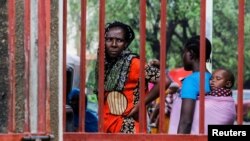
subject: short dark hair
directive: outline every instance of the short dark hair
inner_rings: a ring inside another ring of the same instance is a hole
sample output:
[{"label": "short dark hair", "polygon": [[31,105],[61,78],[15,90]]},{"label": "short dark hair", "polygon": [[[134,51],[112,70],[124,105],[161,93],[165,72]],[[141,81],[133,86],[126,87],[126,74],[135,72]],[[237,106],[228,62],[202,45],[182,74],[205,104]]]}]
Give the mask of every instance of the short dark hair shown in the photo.
[{"label": "short dark hair", "polygon": [[[199,59],[200,55],[200,36],[198,35],[196,36],[194,36],[188,39],[185,45],[185,48],[190,51],[194,51],[193,52],[195,55],[196,59]],[[206,38],[205,37],[206,43],[206,55],[205,57],[207,63],[210,59],[211,49],[211,45],[210,41]]]},{"label": "short dark hair", "polygon": [[132,42],[135,37],[134,31],[133,30],[130,26],[119,21],[115,21],[111,23],[107,23],[105,29],[105,35],[111,28],[115,27],[119,27],[122,28],[125,32],[125,39],[128,43],[128,45]]},{"label": "short dark hair", "polygon": [[228,81],[231,81],[232,84],[230,88],[232,88],[234,84],[235,80],[234,74],[233,74],[231,70],[224,68],[220,68],[223,70],[227,73],[228,77]]}]

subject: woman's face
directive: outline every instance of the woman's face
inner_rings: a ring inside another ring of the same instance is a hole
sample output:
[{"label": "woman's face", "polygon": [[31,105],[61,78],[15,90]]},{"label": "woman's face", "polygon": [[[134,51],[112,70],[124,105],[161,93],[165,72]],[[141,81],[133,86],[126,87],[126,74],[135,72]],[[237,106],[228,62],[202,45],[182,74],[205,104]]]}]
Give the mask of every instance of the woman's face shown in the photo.
[{"label": "woman's face", "polygon": [[125,39],[125,33],[123,29],[119,27],[112,27],[114,28],[110,28],[110,29],[107,33],[106,31],[105,42],[106,51],[107,55],[111,58],[115,58],[118,57],[121,53],[127,46],[127,41]]},{"label": "woman's face", "polygon": [[186,49],[185,48],[182,56],[184,69],[187,71],[191,71],[192,69],[192,65],[191,52]]}]

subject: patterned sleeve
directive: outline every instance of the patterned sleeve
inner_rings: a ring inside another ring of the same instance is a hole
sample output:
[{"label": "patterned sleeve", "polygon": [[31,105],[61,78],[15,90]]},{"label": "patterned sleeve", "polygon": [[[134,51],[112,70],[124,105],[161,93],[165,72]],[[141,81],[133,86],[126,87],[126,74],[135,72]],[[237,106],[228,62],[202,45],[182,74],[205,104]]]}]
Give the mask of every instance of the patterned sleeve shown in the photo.
[{"label": "patterned sleeve", "polygon": [[145,71],[145,77],[148,82],[155,83],[156,81],[160,76],[160,70],[158,68],[147,65]]}]

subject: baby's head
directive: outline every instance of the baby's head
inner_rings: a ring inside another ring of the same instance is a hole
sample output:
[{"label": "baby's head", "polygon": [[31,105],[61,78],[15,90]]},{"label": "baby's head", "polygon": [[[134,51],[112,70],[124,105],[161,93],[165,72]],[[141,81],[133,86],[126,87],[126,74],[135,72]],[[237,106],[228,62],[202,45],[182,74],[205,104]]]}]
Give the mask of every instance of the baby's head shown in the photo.
[{"label": "baby's head", "polygon": [[152,67],[154,67],[160,69],[160,61],[157,59],[153,59],[149,60],[149,61],[148,65]]},{"label": "baby's head", "polygon": [[230,70],[222,68],[220,69],[218,69],[214,71],[210,80],[210,85],[212,90],[216,88],[222,88],[231,89],[233,87],[235,79],[233,74]]}]

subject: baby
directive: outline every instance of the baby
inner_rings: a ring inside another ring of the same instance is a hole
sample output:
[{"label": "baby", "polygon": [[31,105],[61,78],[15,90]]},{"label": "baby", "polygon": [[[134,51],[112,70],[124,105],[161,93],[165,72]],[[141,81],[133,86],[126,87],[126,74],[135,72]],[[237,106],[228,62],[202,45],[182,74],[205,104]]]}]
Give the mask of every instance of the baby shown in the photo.
[{"label": "baby", "polygon": [[214,71],[210,80],[210,84],[211,92],[205,95],[218,96],[216,97],[225,96],[232,96],[232,93],[231,88],[233,87],[235,79],[233,74],[230,70],[222,68],[221,68]]}]

